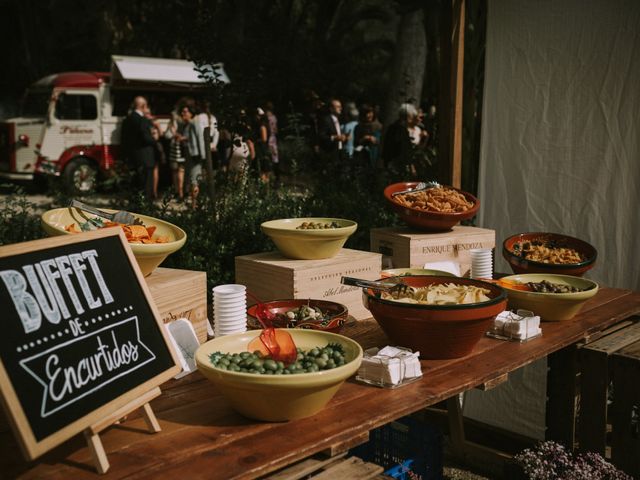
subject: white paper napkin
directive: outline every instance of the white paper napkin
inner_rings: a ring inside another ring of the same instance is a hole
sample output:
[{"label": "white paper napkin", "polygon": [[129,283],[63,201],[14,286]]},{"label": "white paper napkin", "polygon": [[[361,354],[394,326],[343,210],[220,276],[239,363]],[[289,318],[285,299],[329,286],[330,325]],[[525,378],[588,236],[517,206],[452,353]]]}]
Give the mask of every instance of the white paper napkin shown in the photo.
[{"label": "white paper napkin", "polygon": [[185,318],[181,318],[164,325],[165,326],[183,369],[175,378],[180,378],[196,370],[195,353],[199,346],[199,342],[193,326],[190,321]]},{"label": "white paper napkin", "polygon": [[522,340],[528,339],[540,335],[542,331],[540,327],[540,316],[525,316],[509,311],[504,311],[499,314],[494,321],[492,332],[507,337]]},{"label": "white paper napkin", "polygon": [[408,350],[390,346],[387,346],[380,350],[376,348],[366,350],[360,367],[358,371],[358,377],[366,381],[384,386],[385,385],[397,385],[409,379],[422,376],[421,367],[419,360],[419,352],[412,352]]}]

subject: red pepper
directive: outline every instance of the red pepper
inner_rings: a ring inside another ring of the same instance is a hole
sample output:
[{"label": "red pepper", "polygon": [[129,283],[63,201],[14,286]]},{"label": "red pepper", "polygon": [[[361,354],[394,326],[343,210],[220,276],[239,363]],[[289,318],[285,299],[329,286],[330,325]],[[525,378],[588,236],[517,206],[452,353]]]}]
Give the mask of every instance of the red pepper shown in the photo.
[{"label": "red pepper", "polygon": [[273,313],[269,311],[263,303],[259,302],[256,308],[256,317],[264,329],[259,336],[248,344],[249,351],[259,350],[263,355],[267,355],[276,361],[282,361],[286,366],[296,361],[297,357],[297,352],[295,344],[292,337],[287,331],[273,328],[273,323],[276,317]]}]

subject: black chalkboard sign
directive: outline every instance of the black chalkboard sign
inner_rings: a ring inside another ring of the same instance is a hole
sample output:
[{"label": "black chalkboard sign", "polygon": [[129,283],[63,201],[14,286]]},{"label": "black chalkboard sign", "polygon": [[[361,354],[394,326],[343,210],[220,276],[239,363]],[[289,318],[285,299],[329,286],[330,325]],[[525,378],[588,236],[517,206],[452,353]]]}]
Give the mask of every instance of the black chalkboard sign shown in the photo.
[{"label": "black chalkboard sign", "polygon": [[179,368],[148,290],[121,229],[112,228],[96,232],[47,239],[0,248],[0,387],[3,403],[27,457],[33,458],[95,423],[140,395],[175,375]]}]

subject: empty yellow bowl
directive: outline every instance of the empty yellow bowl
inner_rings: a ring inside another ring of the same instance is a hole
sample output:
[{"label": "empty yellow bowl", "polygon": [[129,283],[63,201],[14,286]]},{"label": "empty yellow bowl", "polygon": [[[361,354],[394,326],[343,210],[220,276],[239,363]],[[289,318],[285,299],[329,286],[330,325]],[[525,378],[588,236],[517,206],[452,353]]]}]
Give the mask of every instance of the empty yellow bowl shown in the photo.
[{"label": "empty yellow bowl", "polygon": [[[313,217],[315,218],[297,218],[273,220],[262,223],[261,228],[264,233],[270,237],[280,252],[286,257],[294,259],[323,259],[330,258],[336,255],[344,245],[349,236],[357,230],[357,223],[347,219]],[[316,222],[327,223],[336,222],[340,228],[316,229],[297,229],[303,222]]]},{"label": "empty yellow bowl", "polygon": [[336,368],[317,372],[287,375],[268,375],[234,372],[213,367],[208,356],[215,352],[236,353],[247,351],[247,345],[263,330],[255,330],[219,337],[207,342],[199,347],[196,353],[195,358],[199,371],[214,384],[235,410],[246,417],[266,421],[285,421],[303,418],[316,414],[331,400],[344,381],[355,373],[359,367],[362,359],[362,349],[358,343],[351,339],[341,335],[314,330],[284,329],[290,333],[297,347],[307,351],[315,347],[323,347],[330,343],[339,343],[345,349],[345,364]]},{"label": "empty yellow bowl", "polygon": [[[523,309],[531,311],[545,321],[557,321],[570,320],[579,312],[586,301],[594,296],[598,290],[597,283],[587,279],[574,276],[538,273],[534,274],[520,274],[503,277],[500,284],[508,294],[508,304],[510,309]],[[571,293],[553,293],[531,292],[509,288],[508,282],[517,283],[540,282],[546,280],[553,283],[568,285],[587,290]]]},{"label": "empty yellow bowl", "polygon": [[[144,277],[151,274],[168,256],[181,248],[185,243],[187,236],[182,229],[168,222],[156,218],[143,215],[134,214],[146,227],[157,226],[154,235],[169,236],[169,243],[145,244],[130,243],[130,246]],[[55,208],[41,215],[41,224],[43,229],[49,236],[66,235],[74,235],[64,229],[67,225],[74,223],[79,224],[84,223],[90,218],[96,218],[96,216],[75,208]],[[110,213],[116,212],[116,210],[106,209],[100,209]]]}]

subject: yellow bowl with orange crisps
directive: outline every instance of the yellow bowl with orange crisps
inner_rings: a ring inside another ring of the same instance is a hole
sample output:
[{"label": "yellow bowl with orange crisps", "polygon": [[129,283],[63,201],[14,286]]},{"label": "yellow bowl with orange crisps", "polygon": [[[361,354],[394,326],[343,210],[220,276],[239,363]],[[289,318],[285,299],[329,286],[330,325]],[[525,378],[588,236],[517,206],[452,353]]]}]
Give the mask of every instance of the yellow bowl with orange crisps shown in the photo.
[{"label": "yellow bowl with orange crisps", "polygon": [[[140,219],[146,227],[156,226],[155,235],[168,237],[168,243],[151,243],[147,244],[135,243],[129,244],[143,275],[148,276],[171,254],[177,251],[185,244],[187,236],[184,230],[168,222],[152,217],[133,213],[134,216]],[[58,208],[46,211],[41,217],[41,225],[43,229],[49,236],[66,235],[75,235],[64,228],[75,223],[78,227],[89,220],[98,217],[78,209],[69,207],[70,208]],[[105,209],[100,209],[109,213],[115,213],[117,210]]]}]

